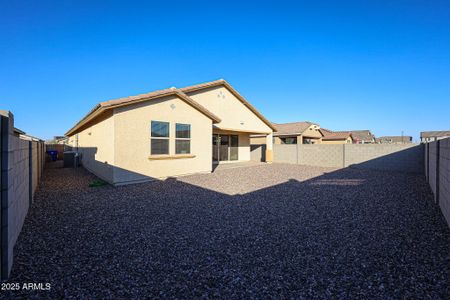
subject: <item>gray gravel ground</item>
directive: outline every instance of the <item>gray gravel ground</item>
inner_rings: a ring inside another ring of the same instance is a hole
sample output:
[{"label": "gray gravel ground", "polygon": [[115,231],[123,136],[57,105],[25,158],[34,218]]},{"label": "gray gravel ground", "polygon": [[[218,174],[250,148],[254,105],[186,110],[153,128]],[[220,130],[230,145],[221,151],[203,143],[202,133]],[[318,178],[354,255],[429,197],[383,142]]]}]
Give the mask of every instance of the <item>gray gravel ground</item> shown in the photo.
[{"label": "gray gravel ground", "polygon": [[95,177],[83,169],[48,169],[15,249],[15,262],[9,282],[50,282],[52,290],[33,292],[2,292],[3,298],[25,296],[83,298],[230,298],[396,298],[418,298],[437,299],[450,297],[450,232],[421,175],[355,170],[336,170],[292,165],[274,164],[260,166],[218,170],[214,173],[128,186],[88,188],[88,183]]}]

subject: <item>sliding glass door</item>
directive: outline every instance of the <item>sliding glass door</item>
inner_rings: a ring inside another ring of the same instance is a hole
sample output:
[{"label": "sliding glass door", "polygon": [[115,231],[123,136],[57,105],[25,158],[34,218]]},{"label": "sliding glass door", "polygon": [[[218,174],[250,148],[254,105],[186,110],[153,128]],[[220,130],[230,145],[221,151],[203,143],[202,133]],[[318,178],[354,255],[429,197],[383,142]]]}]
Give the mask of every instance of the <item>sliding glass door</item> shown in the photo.
[{"label": "sliding glass door", "polygon": [[228,161],[229,159],[229,145],[230,139],[228,135],[220,135],[220,143],[219,156],[219,160],[222,161]]},{"label": "sliding glass door", "polygon": [[213,144],[213,152],[212,154],[213,162],[228,161],[234,161],[238,160],[238,148],[239,140],[238,135],[224,135],[214,134],[212,142]]}]

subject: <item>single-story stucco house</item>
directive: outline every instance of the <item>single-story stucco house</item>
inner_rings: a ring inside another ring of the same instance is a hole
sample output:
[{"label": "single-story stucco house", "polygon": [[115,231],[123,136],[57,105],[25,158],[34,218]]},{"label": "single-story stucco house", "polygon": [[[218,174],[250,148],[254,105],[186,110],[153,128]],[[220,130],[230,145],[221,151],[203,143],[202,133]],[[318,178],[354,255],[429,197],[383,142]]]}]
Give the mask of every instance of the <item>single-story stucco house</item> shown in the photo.
[{"label": "single-story stucco house", "polygon": [[171,88],[140,95],[117,99],[99,103],[91,111],[66,133],[69,138],[69,143],[81,156],[81,162],[85,168],[108,182],[116,185],[202,172],[212,172],[213,163],[224,163],[250,161],[250,134],[260,134],[266,136],[266,161],[271,163],[273,155],[272,150],[273,125],[230,85],[224,79],[181,88]]},{"label": "single-story stucco house", "polygon": [[351,133],[355,144],[372,144],[376,143],[376,139],[374,135],[372,134],[370,130],[350,130]]},{"label": "single-story stucco house", "polygon": [[382,144],[408,144],[412,143],[412,136],[383,136],[376,139],[377,143]]},{"label": "single-story stucco house", "polygon": [[319,130],[321,128],[318,124],[307,121],[303,122],[299,122],[278,124],[274,124],[277,131],[274,134],[274,144],[313,144],[320,143],[322,136]]},{"label": "single-story stucco house", "polygon": [[322,128],[321,131],[323,135],[321,144],[352,144],[354,141],[352,135],[352,133],[347,131],[332,131],[325,129]]},{"label": "single-story stucco house", "polygon": [[[322,136],[320,132],[320,127],[318,124],[307,121],[302,122],[282,123],[278,124],[272,123],[276,130],[273,134],[273,144],[313,144],[320,143]],[[265,144],[265,135],[251,135],[251,144],[256,145]]]}]

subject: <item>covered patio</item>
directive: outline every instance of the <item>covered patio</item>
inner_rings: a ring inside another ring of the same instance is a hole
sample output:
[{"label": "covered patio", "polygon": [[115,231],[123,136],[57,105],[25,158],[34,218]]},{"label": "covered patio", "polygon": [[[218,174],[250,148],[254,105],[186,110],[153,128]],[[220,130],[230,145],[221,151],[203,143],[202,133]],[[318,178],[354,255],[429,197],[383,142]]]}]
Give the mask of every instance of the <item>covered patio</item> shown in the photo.
[{"label": "covered patio", "polygon": [[251,149],[250,136],[257,134],[261,136],[264,141],[265,146],[265,162],[273,162],[273,136],[272,132],[241,131],[228,129],[222,129],[216,125],[213,127],[212,146],[213,144],[212,153],[212,157],[213,165],[222,164],[249,162],[251,159]]}]

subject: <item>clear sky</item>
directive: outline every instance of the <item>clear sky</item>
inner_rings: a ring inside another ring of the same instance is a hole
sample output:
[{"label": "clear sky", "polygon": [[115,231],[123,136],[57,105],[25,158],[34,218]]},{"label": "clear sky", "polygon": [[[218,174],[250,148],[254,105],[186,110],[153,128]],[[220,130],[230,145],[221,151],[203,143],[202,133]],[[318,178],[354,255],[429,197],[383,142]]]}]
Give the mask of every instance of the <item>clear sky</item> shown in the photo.
[{"label": "clear sky", "polygon": [[0,109],[8,109],[14,113],[17,127],[33,135],[44,138],[63,134],[98,102],[174,86],[180,87],[223,78],[229,82],[270,120],[276,123],[309,120],[333,130],[371,129],[376,135],[413,135],[416,140],[420,131],[450,129],[450,1],[402,1],[334,1],[254,2],[210,1],[206,2],[184,1],[100,1],[0,1]]}]

